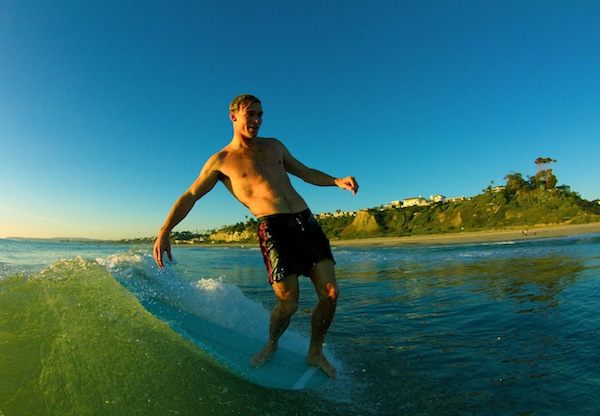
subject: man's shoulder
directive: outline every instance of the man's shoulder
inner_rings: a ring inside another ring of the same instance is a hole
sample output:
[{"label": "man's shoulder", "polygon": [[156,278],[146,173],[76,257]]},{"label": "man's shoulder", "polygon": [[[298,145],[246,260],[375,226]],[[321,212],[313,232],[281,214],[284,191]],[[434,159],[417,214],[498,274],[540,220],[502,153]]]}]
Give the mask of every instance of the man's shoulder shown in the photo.
[{"label": "man's shoulder", "polygon": [[208,158],[205,164],[205,168],[207,168],[210,170],[219,170],[222,165],[226,159],[229,151],[226,147],[218,151]]},{"label": "man's shoulder", "polygon": [[278,139],[277,138],[269,137],[264,138],[260,137],[261,141],[266,145],[276,147],[284,147],[283,143]]},{"label": "man's shoulder", "polygon": [[261,137],[262,140],[274,143],[280,143],[282,142],[278,139],[273,137]]},{"label": "man's shoulder", "polygon": [[223,150],[220,150],[215,153],[208,158],[207,163],[214,163],[222,159],[226,154],[227,153],[225,149],[221,149]]}]

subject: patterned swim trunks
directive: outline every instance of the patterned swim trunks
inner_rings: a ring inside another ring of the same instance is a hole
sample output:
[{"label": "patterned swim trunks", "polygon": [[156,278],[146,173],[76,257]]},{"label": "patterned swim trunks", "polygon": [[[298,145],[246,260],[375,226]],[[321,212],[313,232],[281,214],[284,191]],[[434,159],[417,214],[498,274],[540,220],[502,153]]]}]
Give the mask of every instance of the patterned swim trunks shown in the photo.
[{"label": "patterned swim trunks", "polygon": [[325,259],[334,260],[329,241],[309,209],[299,213],[291,214],[276,214],[258,218],[258,237],[265,264],[268,272],[270,284],[281,281],[285,276],[292,274],[310,276],[310,267]]}]

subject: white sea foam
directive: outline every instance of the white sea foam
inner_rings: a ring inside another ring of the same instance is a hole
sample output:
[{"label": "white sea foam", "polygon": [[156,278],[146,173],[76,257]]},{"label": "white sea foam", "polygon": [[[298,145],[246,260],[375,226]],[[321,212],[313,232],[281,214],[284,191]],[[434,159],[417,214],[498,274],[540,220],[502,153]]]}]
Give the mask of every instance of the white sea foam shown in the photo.
[{"label": "white sea foam", "polygon": [[[95,260],[107,269],[119,281],[140,299],[141,303],[162,302],[175,307],[184,312],[192,314],[200,318],[259,340],[268,340],[269,314],[263,305],[248,298],[239,287],[228,281],[225,276],[201,278],[194,282],[190,282],[179,277],[171,267],[159,270],[150,254],[134,250]],[[280,341],[280,346],[301,354],[306,353],[309,341],[308,336],[288,329]]]}]

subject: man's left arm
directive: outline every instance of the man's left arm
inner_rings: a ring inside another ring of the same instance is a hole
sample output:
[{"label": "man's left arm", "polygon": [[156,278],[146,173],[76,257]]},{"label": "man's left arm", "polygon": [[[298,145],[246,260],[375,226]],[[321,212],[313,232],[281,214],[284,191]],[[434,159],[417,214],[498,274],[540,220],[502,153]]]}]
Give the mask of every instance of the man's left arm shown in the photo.
[{"label": "man's left arm", "polygon": [[287,172],[302,179],[306,182],[319,186],[337,186],[340,188],[348,190],[354,195],[357,193],[359,187],[356,179],[352,176],[348,176],[344,178],[337,178],[315,169],[309,168],[299,161],[295,159],[283,144],[281,144],[283,156],[284,164]]}]

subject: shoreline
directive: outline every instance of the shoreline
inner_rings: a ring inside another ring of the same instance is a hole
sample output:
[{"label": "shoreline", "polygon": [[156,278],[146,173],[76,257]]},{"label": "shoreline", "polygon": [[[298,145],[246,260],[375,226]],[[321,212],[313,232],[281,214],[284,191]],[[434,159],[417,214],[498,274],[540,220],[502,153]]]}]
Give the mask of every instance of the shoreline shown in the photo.
[{"label": "shoreline", "polygon": [[[424,245],[435,245],[458,244],[481,243],[509,241],[519,241],[548,238],[556,238],[589,234],[600,234],[600,222],[582,224],[562,224],[509,227],[502,229],[471,231],[465,231],[449,233],[392,237],[375,237],[351,239],[330,240],[331,247],[356,247]],[[75,238],[56,239],[10,237],[1,240],[9,240],[55,241],[72,243],[105,244],[114,244],[150,245],[154,242],[132,242],[113,240],[73,239]],[[256,248],[258,243],[226,242],[217,242],[213,243],[173,244],[172,247],[189,247],[193,248],[204,247],[223,247]]]},{"label": "shoreline", "polygon": [[[600,222],[595,223],[579,224],[545,225],[511,227],[503,229],[472,231],[465,231],[453,233],[391,237],[374,237],[358,239],[338,240],[330,239],[331,248],[340,247],[373,247],[416,246],[501,242],[506,241],[522,241],[549,238],[556,238],[590,234],[600,234]],[[189,244],[177,244],[172,247],[188,247],[192,248],[207,247],[258,248],[257,243],[224,242]]]},{"label": "shoreline", "polygon": [[347,240],[330,240],[332,247],[356,247],[422,245],[436,245],[470,243],[478,243],[512,241],[519,241],[546,238],[553,238],[600,233],[600,222],[596,223],[582,224],[544,225],[521,227],[514,227],[498,230],[464,231],[455,233],[393,237],[381,237]]}]

